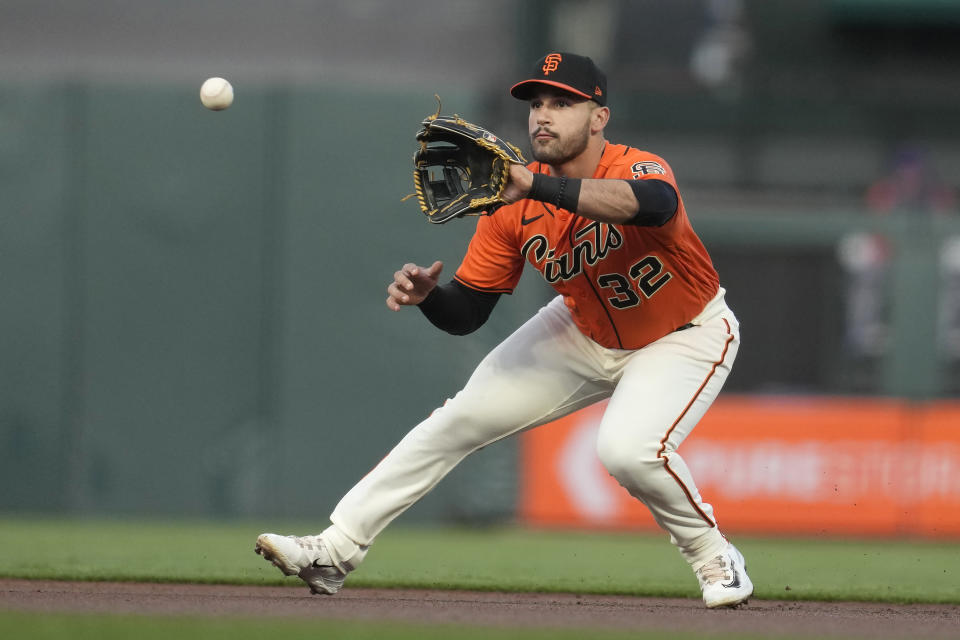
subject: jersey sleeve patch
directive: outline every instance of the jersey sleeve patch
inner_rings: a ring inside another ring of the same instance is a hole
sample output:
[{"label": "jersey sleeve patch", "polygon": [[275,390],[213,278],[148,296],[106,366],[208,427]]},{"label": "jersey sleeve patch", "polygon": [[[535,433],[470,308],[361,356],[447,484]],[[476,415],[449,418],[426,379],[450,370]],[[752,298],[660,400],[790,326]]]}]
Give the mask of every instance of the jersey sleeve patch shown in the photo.
[{"label": "jersey sleeve patch", "polygon": [[641,178],[641,176],[654,174],[665,175],[667,170],[659,163],[654,161],[640,161],[635,163],[631,167],[631,171],[635,179]]}]

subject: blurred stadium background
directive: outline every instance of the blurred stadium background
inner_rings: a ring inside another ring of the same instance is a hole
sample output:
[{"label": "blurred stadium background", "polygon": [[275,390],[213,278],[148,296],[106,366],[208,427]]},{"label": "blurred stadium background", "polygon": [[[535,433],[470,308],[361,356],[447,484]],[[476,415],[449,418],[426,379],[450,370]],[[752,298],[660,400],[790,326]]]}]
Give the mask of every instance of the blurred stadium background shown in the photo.
[{"label": "blurred stadium background", "polygon": [[[257,1],[251,0],[0,0],[0,479],[2,512],[237,518],[255,516],[315,518],[321,526],[336,500],[414,424],[458,389],[480,357],[549,298],[549,289],[530,273],[479,332],[464,340],[439,333],[414,311],[393,315],[383,305],[387,280],[400,263],[443,259],[452,273],[471,233],[471,221],[433,228],[410,200],[413,134],[440,94],[443,106],[523,143],[526,107],[505,90],[548,49],[591,54],[609,74],[613,118],[608,138],[659,153],[672,164],[695,227],[709,248],[743,327],[743,345],[726,393],[770,402],[876,400],[864,415],[884,415],[882,405],[951,407],[960,390],[960,231],[955,191],[960,188],[960,0],[446,0]],[[476,454],[403,518],[406,522],[513,521],[521,501],[521,442],[513,439]],[[197,96],[201,81],[216,74],[233,81],[237,102],[222,114],[203,110]],[[960,447],[954,434],[938,491],[946,504],[960,503]],[[891,428],[909,442],[913,427],[908,414]]]}]

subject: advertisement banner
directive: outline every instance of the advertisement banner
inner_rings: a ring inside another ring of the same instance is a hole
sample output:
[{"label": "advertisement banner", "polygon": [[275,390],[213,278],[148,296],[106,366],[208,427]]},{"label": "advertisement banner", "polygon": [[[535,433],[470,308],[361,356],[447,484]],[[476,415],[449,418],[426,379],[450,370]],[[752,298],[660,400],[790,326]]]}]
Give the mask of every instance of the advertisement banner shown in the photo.
[{"label": "advertisement banner", "polygon": [[[892,399],[846,399],[815,397],[720,397],[678,451],[690,468],[703,499],[713,505],[722,531],[814,535],[905,535],[923,537],[960,537],[960,402],[918,404]],[[522,435],[520,520],[534,525],[656,529],[656,525],[644,506],[626,493],[601,465],[595,453],[596,434],[605,403],[600,403]]]}]

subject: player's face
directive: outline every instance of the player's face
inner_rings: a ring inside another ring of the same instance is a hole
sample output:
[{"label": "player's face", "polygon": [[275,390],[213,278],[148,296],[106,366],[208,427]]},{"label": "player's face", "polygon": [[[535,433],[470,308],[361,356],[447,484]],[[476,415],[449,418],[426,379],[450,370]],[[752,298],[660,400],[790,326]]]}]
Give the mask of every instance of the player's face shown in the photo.
[{"label": "player's face", "polygon": [[530,100],[530,111],[528,125],[533,156],[535,160],[555,166],[560,166],[574,159],[586,150],[591,135],[591,115],[594,103],[584,99],[579,99],[564,93],[542,92]]}]

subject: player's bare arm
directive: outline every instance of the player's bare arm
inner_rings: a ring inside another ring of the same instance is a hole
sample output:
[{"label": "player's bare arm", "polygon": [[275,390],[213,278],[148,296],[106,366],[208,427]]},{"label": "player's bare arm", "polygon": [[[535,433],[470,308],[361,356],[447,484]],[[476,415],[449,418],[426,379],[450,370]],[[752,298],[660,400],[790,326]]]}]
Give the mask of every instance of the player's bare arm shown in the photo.
[{"label": "player's bare arm", "polygon": [[[580,215],[606,223],[617,224],[627,223],[639,212],[639,203],[633,191],[624,180],[581,179],[579,196],[576,205],[576,212]],[[510,168],[510,181],[504,195],[511,203],[530,196],[535,174],[525,167],[514,163]]]},{"label": "player's bare arm", "polygon": [[593,179],[586,179],[581,181],[581,187],[576,212],[579,215],[599,221],[614,224],[620,224],[629,222],[635,217],[639,210],[639,203],[633,191],[625,180]]},{"label": "player's bare arm", "polygon": [[429,267],[424,267],[411,263],[407,263],[399,270],[395,272],[393,282],[387,287],[388,297],[385,304],[393,311],[399,311],[402,306],[416,305],[423,301],[432,290],[436,287],[438,278],[443,266],[442,262],[436,261]]},{"label": "player's bare arm", "polygon": [[[609,224],[640,224],[654,226],[662,224],[671,217],[676,210],[678,203],[675,190],[668,183],[653,180],[632,182],[618,179],[566,179],[566,184],[558,185],[555,181],[560,179],[535,174],[525,167],[515,164],[510,166],[510,181],[504,195],[511,202],[529,197],[555,204],[560,204],[581,216]],[[540,180],[551,180],[555,182],[541,187],[539,194],[532,194],[535,175]]]}]

